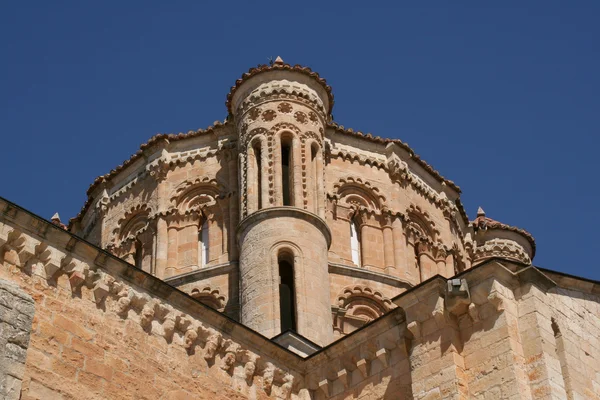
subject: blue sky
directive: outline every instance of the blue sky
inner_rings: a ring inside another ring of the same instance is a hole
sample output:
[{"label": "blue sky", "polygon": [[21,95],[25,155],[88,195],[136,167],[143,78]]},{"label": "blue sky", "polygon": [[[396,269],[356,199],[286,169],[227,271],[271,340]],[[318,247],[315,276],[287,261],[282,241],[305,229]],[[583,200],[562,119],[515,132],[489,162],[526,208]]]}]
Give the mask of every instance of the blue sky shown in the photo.
[{"label": "blue sky", "polygon": [[267,62],[268,57],[280,55],[286,62],[311,66],[331,83],[335,97],[334,118],[341,125],[381,136],[402,139],[446,177],[455,181],[463,190],[462,200],[471,219],[481,204],[489,217],[530,230],[537,240],[538,250],[534,265],[600,280],[600,266],[594,255],[598,248],[599,198],[600,58],[600,3],[592,1],[472,2],[308,2],[132,2],[56,2],[4,2],[0,7],[0,132],[2,144],[0,195],[48,219],[57,210],[65,221],[76,214],[85,201],[85,192],[94,179],[120,164],[156,133],[174,133],[202,128],[226,117],[225,99],[231,85],[250,67]]}]

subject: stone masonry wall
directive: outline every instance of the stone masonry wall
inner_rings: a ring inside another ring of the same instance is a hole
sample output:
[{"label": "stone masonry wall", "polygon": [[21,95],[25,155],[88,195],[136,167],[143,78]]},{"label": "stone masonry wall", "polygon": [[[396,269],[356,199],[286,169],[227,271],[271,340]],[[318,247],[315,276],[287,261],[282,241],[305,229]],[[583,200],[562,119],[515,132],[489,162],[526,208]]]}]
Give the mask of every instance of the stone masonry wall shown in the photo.
[{"label": "stone masonry wall", "polygon": [[29,344],[31,327],[34,314],[34,303],[31,297],[12,282],[0,280],[0,397],[6,400],[20,399],[21,385],[25,370],[26,352]]},{"label": "stone masonry wall", "polygon": [[22,386],[21,399],[281,399],[301,400],[350,399],[599,399],[600,284],[493,259],[467,271],[450,281],[437,276],[393,299],[396,306],[380,318],[309,357],[303,359],[203,305],[157,279],[50,224],[0,199],[0,279],[11,281],[31,296],[36,305]]}]

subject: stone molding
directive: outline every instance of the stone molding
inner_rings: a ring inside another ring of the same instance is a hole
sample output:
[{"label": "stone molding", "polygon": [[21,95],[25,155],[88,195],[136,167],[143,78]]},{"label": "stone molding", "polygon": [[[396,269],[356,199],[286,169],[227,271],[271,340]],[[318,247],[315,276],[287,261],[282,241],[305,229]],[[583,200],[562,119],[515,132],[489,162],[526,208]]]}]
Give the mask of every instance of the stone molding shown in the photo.
[{"label": "stone molding", "polygon": [[316,215],[300,208],[289,206],[283,206],[281,207],[273,207],[257,211],[248,216],[241,221],[237,228],[237,236],[239,242],[240,235],[250,226],[264,220],[281,217],[283,216],[296,218],[310,222],[320,230],[325,237],[328,249],[331,245],[332,238],[330,229],[325,221]]}]

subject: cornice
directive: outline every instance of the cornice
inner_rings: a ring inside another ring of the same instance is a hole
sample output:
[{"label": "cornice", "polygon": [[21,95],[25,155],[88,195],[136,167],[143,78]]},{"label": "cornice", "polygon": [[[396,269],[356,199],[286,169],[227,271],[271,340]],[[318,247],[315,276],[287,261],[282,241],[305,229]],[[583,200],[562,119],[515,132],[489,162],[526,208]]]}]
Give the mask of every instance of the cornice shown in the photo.
[{"label": "cornice", "polygon": [[148,163],[142,171],[131,180],[124,184],[110,196],[107,195],[106,201],[111,201],[129,191],[139,180],[149,175],[158,179],[163,178],[166,171],[174,166],[183,164],[199,159],[216,156],[222,150],[230,150],[228,149],[217,149],[205,151],[200,151],[199,149],[178,153],[170,154],[165,150],[170,144],[171,143],[206,135],[215,134],[218,130],[232,127],[232,123],[226,120],[225,122],[215,121],[213,126],[185,133],[173,134],[158,134],[150,138],[147,142],[140,145],[140,149],[129,158],[106,174],[97,177],[89,187],[86,193],[88,197],[86,201],[78,214],[69,220],[69,228],[82,219],[84,215],[91,206],[95,199],[92,195],[94,191],[102,186],[107,184],[119,174],[142,158],[146,158],[155,152],[160,149],[164,150],[162,155],[156,159]]},{"label": "cornice", "polygon": [[241,78],[236,80],[235,84],[231,88],[227,96],[226,105],[229,114],[232,115],[234,110],[232,110],[232,100],[235,93],[240,86],[249,79],[255,76],[272,71],[290,71],[297,72],[310,77],[317,81],[327,93],[329,105],[328,114],[330,114],[333,108],[334,100],[331,87],[327,84],[325,79],[319,76],[319,74],[313,71],[309,67],[305,67],[298,65],[291,66],[293,65],[282,63],[275,63],[272,65],[259,65],[248,70],[248,72],[244,73]]},{"label": "cornice", "polygon": [[335,122],[331,122],[327,124],[327,128],[333,129],[336,133],[340,133],[359,138],[375,143],[386,145],[390,143],[394,143],[409,153],[410,158],[423,168],[439,181],[447,184],[448,186],[459,194],[461,193],[461,189],[452,181],[445,178],[436,170],[431,165],[426,162],[407,144],[398,139],[389,139],[378,136],[374,136],[370,133],[365,134],[359,131],[355,131],[350,128],[346,128],[342,125],[340,125]]}]

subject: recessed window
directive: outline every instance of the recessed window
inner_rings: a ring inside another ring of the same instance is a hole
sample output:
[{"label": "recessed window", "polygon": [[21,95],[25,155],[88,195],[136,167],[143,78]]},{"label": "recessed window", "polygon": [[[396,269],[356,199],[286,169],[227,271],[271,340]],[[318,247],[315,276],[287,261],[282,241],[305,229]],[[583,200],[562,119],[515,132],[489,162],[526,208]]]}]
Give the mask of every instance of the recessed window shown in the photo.
[{"label": "recessed window", "polygon": [[295,296],[294,277],[294,269],[293,262],[290,257],[286,257],[279,260],[279,287],[280,309],[281,332],[285,332],[287,330],[296,330]]},{"label": "recessed window", "polygon": [[208,228],[208,224],[206,220],[204,220],[199,230],[198,235],[198,264],[201,268],[208,264],[208,247],[209,241]]},{"label": "recessed window", "polygon": [[350,230],[350,234],[351,234],[350,238],[351,250],[352,260],[354,264],[360,267],[361,263],[360,258],[361,258],[360,247],[360,240],[357,225],[354,221],[351,221]]}]

